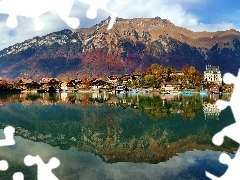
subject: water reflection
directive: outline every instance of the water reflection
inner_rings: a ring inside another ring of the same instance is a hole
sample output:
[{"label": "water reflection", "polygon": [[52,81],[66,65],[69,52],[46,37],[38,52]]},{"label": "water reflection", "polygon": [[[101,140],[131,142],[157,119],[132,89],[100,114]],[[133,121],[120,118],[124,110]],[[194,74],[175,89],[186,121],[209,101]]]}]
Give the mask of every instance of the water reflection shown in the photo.
[{"label": "water reflection", "polygon": [[16,147],[12,148],[6,147],[1,150],[1,159],[4,159],[8,161],[10,166],[8,170],[0,172],[1,179],[11,179],[13,173],[20,170],[24,175],[25,179],[36,180],[36,167],[27,167],[23,165],[23,158],[28,154],[41,156],[44,162],[48,162],[51,157],[54,156],[61,160],[61,164],[58,168],[53,170],[54,174],[61,180],[95,179],[112,179],[116,180],[129,179],[202,179],[200,180],[207,179],[205,176],[205,170],[213,173],[219,176],[223,174],[227,167],[220,163],[218,163],[219,151],[214,152],[208,150],[204,151],[194,150],[196,151],[187,152],[183,154],[179,153],[178,156],[173,157],[166,162],[152,165],[145,163],[136,163],[126,162],[114,163],[112,164],[103,162],[101,158],[90,153],[82,152],[72,148],[67,151],[63,151],[57,148],[41,143],[35,143],[17,136],[16,138]]},{"label": "water reflection", "polygon": [[188,119],[193,120],[196,114],[198,114],[202,109],[205,115],[205,119],[211,118],[218,119],[220,112],[216,106],[216,101],[220,98],[226,100],[230,100],[230,94],[225,94],[221,96],[221,98],[219,94],[210,94],[209,96],[203,97],[198,94],[189,97],[178,94],[177,95],[171,94],[160,94],[148,93],[140,95],[138,94],[114,94],[94,92],[94,93],[60,93],[43,93],[41,94],[28,92],[30,93],[14,94],[0,94],[0,103],[1,105],[9,103],[20,103],[24,105],[37,104],[46,105],[69,104],[77,104],[85,106],[93,105],[98,106],[107,105],[113,107],[118,107],[140,109],[141,111],[145,111],[147,115],[153,119],[160,119],[164,117],[172,117],[178,114],[180,114],[184,120]]},{"label": "water reflection", "polygon": [[[218,98],[228,100],[231,95],[201,97],[197,94],[190,97],[186,97],[179,95],[174,96],[170,94],[162,95],[157,94],[131,95],[121,94],[117,95],[104,93],[97,93],[93,94],[89,93],[63,93],[45,94],[28,93],[24,94],[15,94],[11,95],[7,94],[1,96],[0,100],[2,104],[0,108],[0,128],[10,125],[14,126],[19,140],[19,145],[11,149],[22,153],[28,150],[23,150],[21,145],[28,147],[33,146],[39,147],[31,149],[31,153],[41,152],[41,148],[44,149],[44,154],[51,156],[52,152],[56,153],[61,161],[67,164],[68,160],[64,157],[69,157],[74,154],[78,160],[60,170],[56,170],[63,177],[70,174],[71,169],[75,169],[73,173],[75,178],[79,175],[78,169],[85,173],[84,168],[89,168],[94,165],[93,161],[98,161],[98,166],[111,169],[114,167],[122,168],[121,172],[126,171],[130,165],[128,164],[119,164],[119,162],[140,163],[156,164],[155,170],[161,167],[170,175],[173,167],[177,160],[175,156],[182,153],[180,160],[191,157],[188,151],[201,150],[197,152],[206,159],[207,155],[203,153],[206,151],[211,154],[212,151],[223,151],[231,153],[237,149],[239,145],[228,139],[225,140],[223,145],[219,147],[214,145],[211,140],[213,135],[224,127],[234,122],[230,109],[216,113],[215,103]],[[187,169],[182,169],[172,174],[173,178],[185,172],[189,173],[183,177],[198,177]],[[117,179],[122,179],[108,174],[103,170],[102,179],[110,178]],[[142,166],[146,170],[151,169],[149,165],[131,165],[137,171]],[[186,168],[190,166],[194,169],[197,163],[191,163],[186,161]],[[111,166],[103,163],[102,161],[109,163],[118,163],[118,165]],[[184,163],[182,162],[175,168],[181,168]],[[85,161],[78,157],[86,156]],[[205,164],[211,161],[204,159]],[[201,165],[203,173],[205,167]],[[167,177],[162,174],[158,177]],[[86,155],[82,152],[92,153]],[[146,177],[150,178],[150,172]],[[9,161],[14,161],[10,157]],[[162,162],[166,162],[165,167]],[[52,150],[51,147],[57,147]],[[155,175],[154,171],[151,175]],[[61,171],[66,171],[65,174]],[[131,173],[129,176],[133,177]]]}]

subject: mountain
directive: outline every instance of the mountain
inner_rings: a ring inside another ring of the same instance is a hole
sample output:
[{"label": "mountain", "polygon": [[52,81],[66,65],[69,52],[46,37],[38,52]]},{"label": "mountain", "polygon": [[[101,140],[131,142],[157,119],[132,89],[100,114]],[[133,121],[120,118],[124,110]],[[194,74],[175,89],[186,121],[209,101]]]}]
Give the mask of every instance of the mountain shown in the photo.
[{"label": "mountain", "polygon": [[167,20],[157,17],[155,18],[145,18],[127,19],[117,18],[116,22],[111,30],[107,30],[109,18],[89,28],[84,28],[71,31],[66,29],[61,31],[51,33],[41,37],[36,37],[14,45],[0,51],[0,65],[1,69],[0,76],[7,78],[18,78],[27,74],[30,78],[39,79],[43,77],[57,77],[80,78],[87,75],[88,76],[101,77],[116,74],[132,73],[137,68],[145,70],[153,63],[158,63],[164,66],[172,66],[181,71],[184,64],[195,66],[200,72],[204,72],[206,64],[216,65],[220,66],[221,73],[230,72],[236,75],[240,66],[240,31],[232,30],[213,32],[194,32],[181,27],[176,26]]}]

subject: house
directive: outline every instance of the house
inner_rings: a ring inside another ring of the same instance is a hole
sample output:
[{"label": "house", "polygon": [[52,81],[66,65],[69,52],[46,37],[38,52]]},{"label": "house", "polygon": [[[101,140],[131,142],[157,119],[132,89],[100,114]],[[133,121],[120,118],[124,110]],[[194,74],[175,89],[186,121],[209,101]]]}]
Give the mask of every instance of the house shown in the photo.
[{"label": "house", "polygon": [[132,80],[135,80],[142,75],[139,74],[133,74],[132,76]]},{"label": "house", "polygon": [[183,76],[185,74],[181,71],[178,71],[171,73],[170,76]]},{"label": "house", "polygon": [[101,79],[96,79],[90,83],[90,86],[91,90],[95,91],[99,91],[101,88],[104,89],[109,87],[111,85],[109,83]]},{"label": "house", "polygon": [[40,82],[42,89],[44,89],[52,92],[56,91],[56,90],[59,86],[60,83],[58,79],[56,78],[42,78],[40,81]]},{"label": "house", "polygon": [[221,70],[220,72],[219,66],[214,66],[208,65],[207,64],[206,69],[204,72],[204,80],[209,83],[211,83],[211,82],[216,84],[220,86],[222,85],[222,81]]},{"label": "house", "polygon": [[210,89],[208,90],[212,93],[217,94],[220,92],[220,88],[218,84],[211,83],[210,85]]},{"label": "house", "polygon": [[132,81],[132,76],[130,74],[126,74],[122,76],[121,79],[124,85],[125,84],[128,82]]},{"label": "house", "polygon": [[75,79],[75,87],[78,91],[82,85],[82,80],[79,79]]},{"label": "house", "polygon": [[53,85],[54,86],[59,83],[59,80],[56,78],[43,78],[40,80],[40,84],[43,86],[49,86]]},{"label": "house", "polygon": [[76,80],[72,80],[68,81],[66,85],[67,87],[67,91],[72,92],[76,91],[75,90],[75,84],[76,86],[75,81]]},{"label": "house", "polygon": [[112,75],[107,77],[109,83],[113,84],[117,84],[117,82],[120,78],[122,76],[116,75]]},{"label": "house", "polygon": [[166,82],[164,83],[163,83],[161,87],[161,91],[175,91],[180,89],[180,84],[175,83],[171,82]]},{"label": "house", "polygon": [[22,90],[26,90],[28,86],[29,86],[33,83],[35,82],[31,79],[23,78],[19,80],[17,84],[18,84],[18,88],[19,86]]}]

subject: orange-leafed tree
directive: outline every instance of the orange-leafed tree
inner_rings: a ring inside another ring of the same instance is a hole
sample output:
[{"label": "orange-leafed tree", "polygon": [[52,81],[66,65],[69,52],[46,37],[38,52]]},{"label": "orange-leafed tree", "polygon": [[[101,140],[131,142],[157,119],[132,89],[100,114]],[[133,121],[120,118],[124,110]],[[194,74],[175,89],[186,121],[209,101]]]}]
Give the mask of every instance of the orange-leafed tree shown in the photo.
[{"label": "orange-leafed tree", "polygon": [[0,89],[7,89],[8,88],[8,84],[6,80],[2,80],[1,82],[0,80]]},{"label": "orange-leafed tree", "polygon": [[82,80],[82,84],[84,87],[85,88],[89,88],[91,81],[92,80],[88,77],[84,77]]}]

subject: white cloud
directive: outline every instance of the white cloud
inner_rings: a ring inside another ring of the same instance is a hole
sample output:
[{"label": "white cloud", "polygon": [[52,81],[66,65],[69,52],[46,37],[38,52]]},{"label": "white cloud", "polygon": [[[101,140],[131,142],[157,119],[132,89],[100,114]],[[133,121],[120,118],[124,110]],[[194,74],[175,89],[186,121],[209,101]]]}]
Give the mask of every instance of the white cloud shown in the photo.
[{"label": "white cloud", "polygon": [[[16,145],[12,146],[2,147],[0,151],[1,156],[8,160],[17,164],[23,165],[23,162],[19,161],[29,154],[33,156],[38,155],[47,163],[51,157],[56,156],[60,161],[61,165],[54,170],[55,175],[60,179],[132,179],[176,179],[196,179],[197,176],[200,175],[199,179],[206,177],[204,171],[210,169],[208,168],[217,169],[221,173],[221,163],[216,163],[221,152],[216,152],[208,150],[204,151],[195,150],[185,152],[171,158],[167,161],[156,164],[141,163],[123,162],[113,163],[113,164],[104,162],[100,157],[91,153],[78,151],[72,147],[68,150],[61,150],[57,147],[53,147],[45,143],[40,142],[36,143],[18,136],[15,136]],[[0,138],[3,138],[3,131],[0,129]],[[216,167],[209,167],[212,163]]]},{"label": "white cloud", "polygon": [[[202,7],[206,6],[207,0],[171,0],[173,1],[157,0],[146,1],[144,0],[133,1],[123,0],[111,0],[108,5],[109,9],[118,13],[118,17],[124,18],[149,17],[155,17],[157,16],[163,19],[167,19],[177,26],[181,26],[194,31],[217,31],[231,29],[238,29],[234,23],[225,21],[221,22],[217,21],[213,23],[207,23],[201,22],[200,18],[191,10],[198,7]],[[5,23],[7,16],[5,15],[0,15],[0,49],[22,42],[27,39],[31,38],[35,36],[41,36],[46,34],[64,29],[69,28],[64,21],[63,22],[56,13],[52,12],[48,12],[40,17],[44,22],[44,26],[43,30],[39,31],[34,31],[34,23],[33,18],[22,17],[18,17],[18,24],[17,28],[13,29],[8,28]],[[88,5],[75,1],[70,16],[72,17],[76,17],[80,19],[80,24],[79,28],[92,26],[107,18],[110,14],[101,10],[98,13],[97,19],[91,20],[86,17],[86,12],[89,7]]]},{"label": "white cloud", "polygon": [[[171,21],[175,25],[184,27],[194,31],[216,31],[225,30],[229,29],[236,28],[233,23],[221,22],[220,23],[208,24],[200,22],[198,17],[184,8],[187,4],[187,2],[192,6],[201,6],[201,1],[195,1],[191,0],[190,2],[186,0],[179,0],[181,1],[174,0],[170,2],[162,0],[154,0],[150,1],[140,0],[132,2],[120,0],[115,0],[115,4],[111,4],[110,8],[118,12],[119,17],[127,18],[144,17],[155,17],[157,16],[163,19],[167,19]],[[202,1],[202,3],[204,6],[206,1]]]}]

